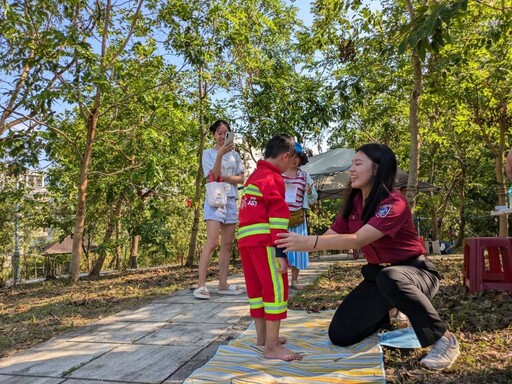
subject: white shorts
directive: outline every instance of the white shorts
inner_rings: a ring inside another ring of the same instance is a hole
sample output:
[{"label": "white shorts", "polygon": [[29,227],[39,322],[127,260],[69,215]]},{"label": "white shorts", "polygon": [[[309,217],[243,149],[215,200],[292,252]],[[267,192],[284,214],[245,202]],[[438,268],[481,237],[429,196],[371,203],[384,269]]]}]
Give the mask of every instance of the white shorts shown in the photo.
[{"label": "white shorts", "polygon": [[228,197],[227,203],[225,207],[221,207],[219,208],[210,206],[205,200],[204,207],[204,221],[210,220],[214,220],[224,224],[234,224],[238,223],[238,210],[237,199],[234,197]]}]

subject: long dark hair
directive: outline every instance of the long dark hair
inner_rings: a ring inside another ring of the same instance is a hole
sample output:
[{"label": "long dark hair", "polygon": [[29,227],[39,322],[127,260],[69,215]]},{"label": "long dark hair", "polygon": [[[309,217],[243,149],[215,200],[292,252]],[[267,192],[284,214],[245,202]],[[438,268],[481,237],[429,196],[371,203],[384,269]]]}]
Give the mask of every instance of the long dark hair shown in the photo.
[{"label": "long dark hair", "polygon": [[[395,154],[389,147],[383,144],[371,143],[359,147],[356,152],[362,151],[374,164],[376,171],[373,177],[373,184],[362,211],[361,218],[362,222],[366,224],[374,214],[380,203],[389,196],[393,188],[397,171],[397,163]],[[346,190],[341,211],[343,218],[348,219],[354,208],[354,198],[360,193],[360,189],[354,189],[350,186]]]}]

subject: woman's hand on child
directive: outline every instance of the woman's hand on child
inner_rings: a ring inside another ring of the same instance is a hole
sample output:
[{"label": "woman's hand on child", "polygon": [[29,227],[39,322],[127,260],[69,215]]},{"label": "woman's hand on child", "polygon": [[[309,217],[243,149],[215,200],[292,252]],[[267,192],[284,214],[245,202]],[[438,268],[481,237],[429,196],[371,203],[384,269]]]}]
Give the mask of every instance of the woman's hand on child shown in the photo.
[{"label": "woman's hand on child", "polygon": [[285,252],[292,251],[307,251],[312,249],[313,244],[312,244],[309,236],[304,236],[291,232],[286,233],[280,233],[276,235],[281,239],[276,240],[276,247],[284,249]]}]

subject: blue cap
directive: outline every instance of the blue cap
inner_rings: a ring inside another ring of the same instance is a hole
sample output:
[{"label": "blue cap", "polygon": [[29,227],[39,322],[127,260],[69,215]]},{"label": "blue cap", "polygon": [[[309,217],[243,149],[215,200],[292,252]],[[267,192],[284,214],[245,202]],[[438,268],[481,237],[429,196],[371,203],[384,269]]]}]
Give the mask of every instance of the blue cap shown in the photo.
[{"label": "blue cap", "polygon": [[295,149],[298,154],[301,154],[303,151],[302,145],[300,143],[296,142],[295,143]]}]

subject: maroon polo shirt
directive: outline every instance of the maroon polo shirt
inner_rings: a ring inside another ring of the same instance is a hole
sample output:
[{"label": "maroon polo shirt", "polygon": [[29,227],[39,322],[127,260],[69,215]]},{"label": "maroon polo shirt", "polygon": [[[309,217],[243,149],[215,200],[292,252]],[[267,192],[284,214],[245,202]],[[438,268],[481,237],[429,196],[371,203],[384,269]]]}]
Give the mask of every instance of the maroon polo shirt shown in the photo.
[{"label": "maroon polo shirt", "polygon": [[[370,219],[367,224],[384,233],[383,237],[361,248],[367,261],[372,264],[385,263],[395,263],[407,260],[422,255],[426,254],[425,248],[417,234],[412,218],[412,214],[407,202],[399,191],[393,190],[390,196],[382,201],[376,210],[375,214]],[[347,221],[339,214],[330,228],[337,233],[342,234],[352,234],[357,232],[363,225],[360,218],[363,207],[361,193],[354,198],[354,208]]]}]

